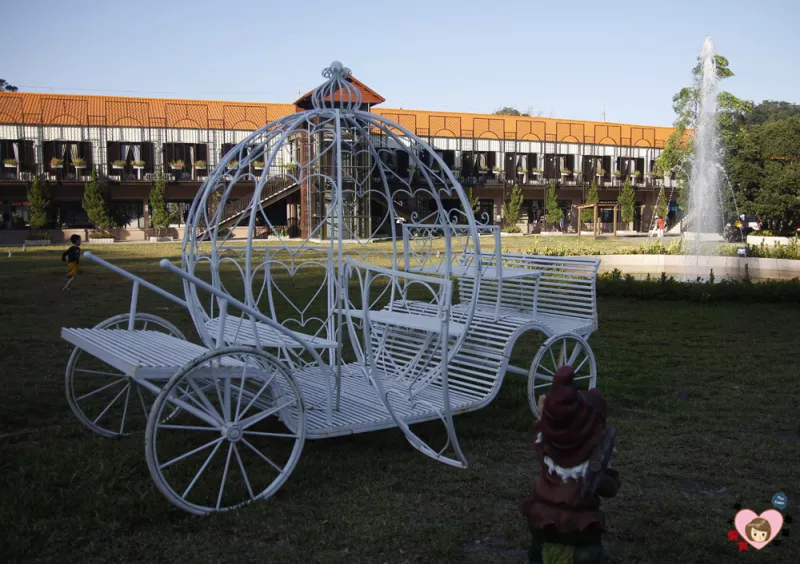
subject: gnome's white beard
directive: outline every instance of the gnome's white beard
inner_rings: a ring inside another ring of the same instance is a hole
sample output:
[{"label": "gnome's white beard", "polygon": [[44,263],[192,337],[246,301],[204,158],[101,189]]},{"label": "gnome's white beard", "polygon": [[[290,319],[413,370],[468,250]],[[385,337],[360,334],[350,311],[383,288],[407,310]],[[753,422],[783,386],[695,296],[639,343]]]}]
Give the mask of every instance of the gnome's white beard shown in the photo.
[{"label": "gnome's white beard", "polygon": [[[550,473],[555,473],[564,481],[571,479],[576,480],[584,476],[589,464],[589,460],[585,461],[581,464],[573,467],[567,468],[562,467],[556,464],[549,456],[545,456],[544,461]],[[542,436],[541,432],[537,434],[536,444],[542,444]]]}]

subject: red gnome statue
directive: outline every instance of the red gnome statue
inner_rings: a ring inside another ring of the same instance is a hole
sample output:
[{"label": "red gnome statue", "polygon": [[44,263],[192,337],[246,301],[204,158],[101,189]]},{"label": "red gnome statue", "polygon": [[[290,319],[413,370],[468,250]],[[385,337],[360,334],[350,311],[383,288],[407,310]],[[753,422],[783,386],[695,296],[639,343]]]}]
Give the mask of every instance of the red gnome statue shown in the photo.
[{"label": "red gnome statue", "polygon": [[532,495],[521,502],[521,508],[528,521],[532,537],[529,563],[600,564],[603,560],[601,533],[606,530],[604,516],[600,508],[600,497],[615,497],[620,485],[618,473],[608,467],[616,433],[613,427],[606,432],[606,403],[603,394],[597,388],[582,393],[574,384],[574,370],[569,366],[564,366],[555,372],[550,393],[539,403],[541,418],[534,423],[534,452],[541,464],[541,473],[534,485]]}]

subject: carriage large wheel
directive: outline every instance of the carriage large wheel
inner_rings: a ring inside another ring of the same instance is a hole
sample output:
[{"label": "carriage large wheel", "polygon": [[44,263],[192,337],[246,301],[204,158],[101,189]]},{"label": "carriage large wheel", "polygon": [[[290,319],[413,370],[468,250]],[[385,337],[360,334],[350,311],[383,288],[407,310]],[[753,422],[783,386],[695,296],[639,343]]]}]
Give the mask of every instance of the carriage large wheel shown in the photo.
[{"label": "carriage large wheel", "polygon": [[528,386],[528,394],[530,407],[537,420],[540,416],[538,405],[539,398],[548,393],[552,384],[553,376],[558,368],[567,365],[571,365],[575,372],[574,382],[580,389],[588,390],[596,386],[596,364],[593,352],[586,339],[576,334],[569,333],[551,336],[540,348],[532,363],[529,373]]},{"label": "carriage large wheel", "polygon": [[[161,391],[150,413],[145,436],[145,449],[149,471],[159,490],[176,506],[191,513],[200,515],[233,509],[257,499],[264,499],[273,495],[289,477],[299,459],[305,439],[305,412],[300,390],[286,367],[275,357],[252,347],[235,346],[210,351],[180,369]],[[167,422],[163,420],[179,406],[179,413]]]},{"label": "carriage large wheel", "polygon": [[[76,346],[70,356],[65,375],[65,388],[68,404],[80,422],[89,430],[99,435],[111,438],[129,434],[131,431],[144,429],[149,411],[149,407],[153,400],[153,394],[139,386],[128,376]],[[157,331],[185,340],[184,336],[172,323],[153,315],[137,312],[134,322],[134,330],[144,330]],[[110,318],[96,325],[94,329],[107,329],[128,330],[129,314],[122,314]]]}]

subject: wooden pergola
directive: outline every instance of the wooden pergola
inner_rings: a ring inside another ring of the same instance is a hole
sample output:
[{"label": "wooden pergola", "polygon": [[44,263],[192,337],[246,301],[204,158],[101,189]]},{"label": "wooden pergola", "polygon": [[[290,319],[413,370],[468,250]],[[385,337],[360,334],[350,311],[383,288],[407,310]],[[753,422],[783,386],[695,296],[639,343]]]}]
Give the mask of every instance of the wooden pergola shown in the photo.
[{"label": "wooden pergola", "polygon": [[[592,208],[593,210],[593,229],[595,237],[599,235],[598,209],[613,209],[613,236],[617,236],[617,221],[620,203],[616,202],[598,202],[596,203],[591,203],[575,206],[579,211],[579,225],[580,227],[580,213],[583,209]],[[580,236],[581,230],[579,227],[578,231],[578,236]]]}]

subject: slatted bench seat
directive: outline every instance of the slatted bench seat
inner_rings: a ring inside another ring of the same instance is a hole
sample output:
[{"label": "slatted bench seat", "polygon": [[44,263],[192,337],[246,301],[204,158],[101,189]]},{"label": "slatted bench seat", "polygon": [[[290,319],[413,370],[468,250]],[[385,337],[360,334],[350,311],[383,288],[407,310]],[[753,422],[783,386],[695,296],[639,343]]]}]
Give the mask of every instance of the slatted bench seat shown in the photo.
[{"label": "slatted bench seat", "polygon": [[[596,280],[600,260],[581,257],[552,257],[535,255],[502,253],[502,268],[527,269],[539,272],[538,289],[529,283],[516,286],[505,284],[502,288],[482,280],[477,300],[478,308],[484,311],[495,311],[498,297],[497,291],[501,291],[499,312],[505,317],[521,316],[528,322],[532,320],[540,322],[553,330],[553,334],[570,331],[585,336],[597,329]],[[472,278],[458,278],[460,301],[465,304],[472,299],[475,284]],[[483,265],[493,266],[497,259],[494,253],[481,253],[481,261]],[[463,258],[467,261],[474,261],[476,256],[468,251]]]},{"label": "slatted bench seat", "polygon": [[[229,344],[236,344],[256,346],[256,341],[253,322],[249,319],[244,319],[237,317],[229,316],[225,318],[224,333],[224,340]],[[302,344],[291,340],[279,333],[273,328],[263,323],[256,322],[255,327],[258,337],[258,346],[265,348],[286,348],[295,349],[302,348]],[[296,338],[302,341],[312,348],[318,349],[337,348],[339,343],[317,336],[309,335],[294,331],[290,331]],[[220,317],[215,317],[207,322],[205,326],[211,335],[217,335],[219,331]]]},{"label": "slatted bench seat", "polygon": [[[128,376],[147,379],[166,379],[172,376],[178,368],[208,352],[207,348],[158,331],[141,330],[62,328],[61,337],[67,341],[106,363]],[[230,359],[225,359],[226,363],[236,364]]]}]

